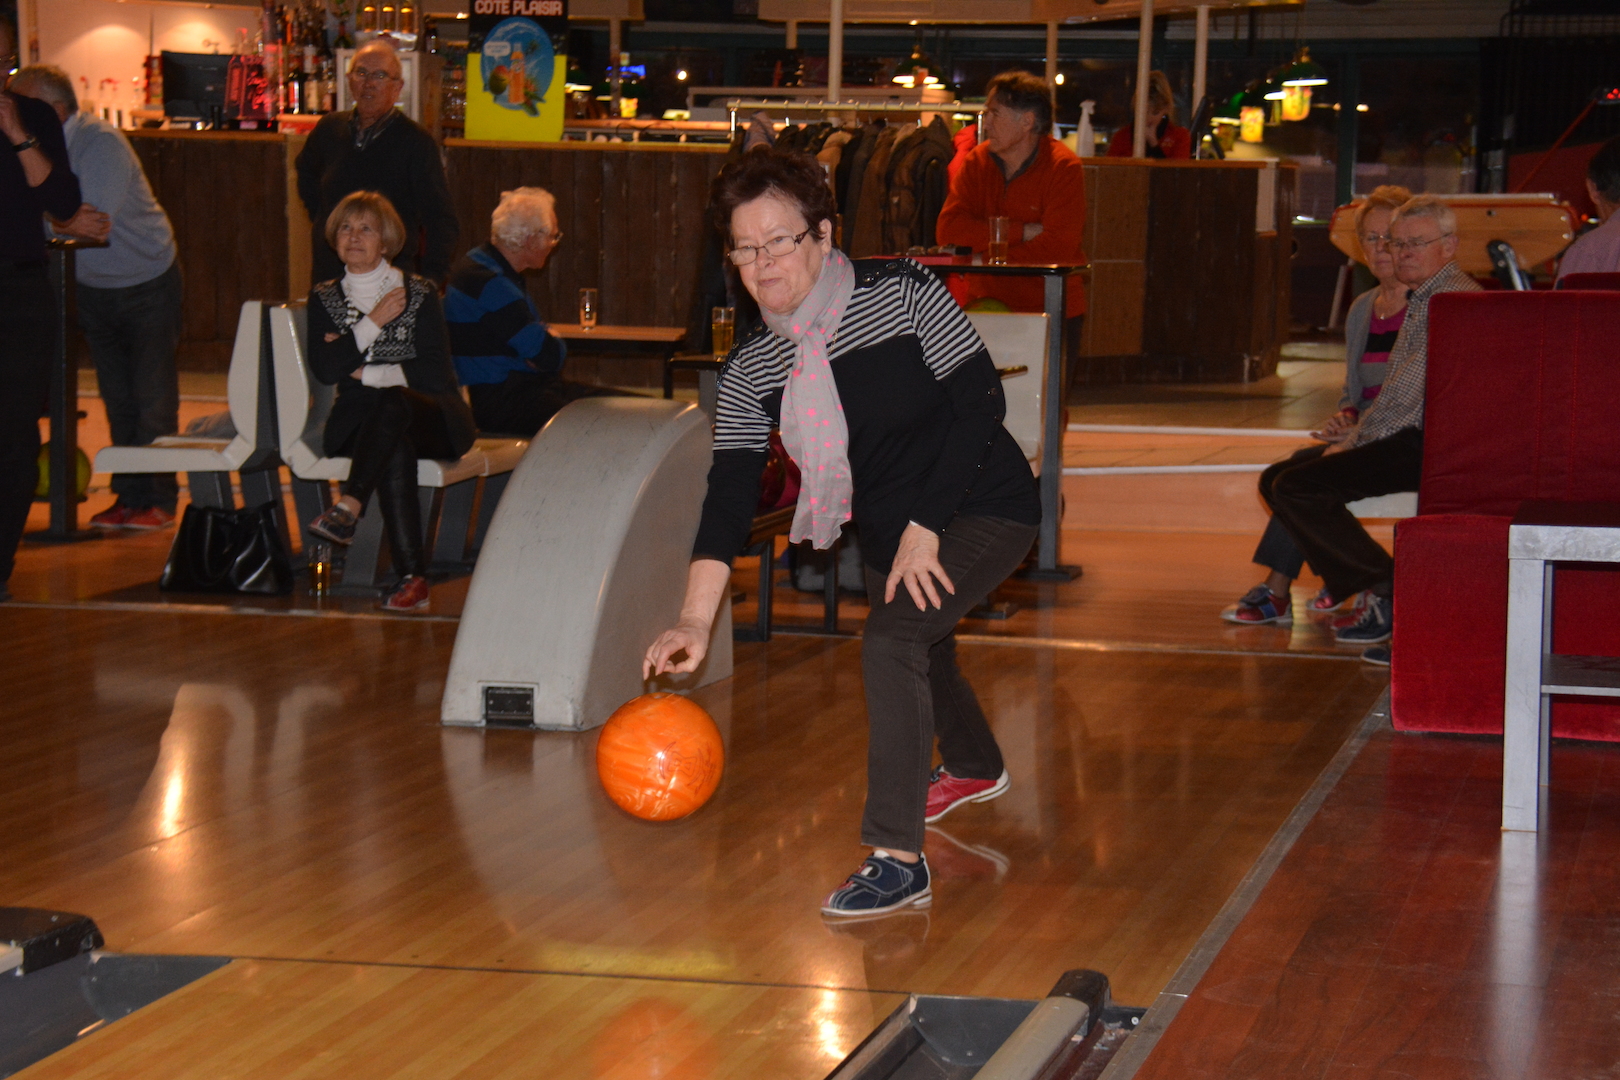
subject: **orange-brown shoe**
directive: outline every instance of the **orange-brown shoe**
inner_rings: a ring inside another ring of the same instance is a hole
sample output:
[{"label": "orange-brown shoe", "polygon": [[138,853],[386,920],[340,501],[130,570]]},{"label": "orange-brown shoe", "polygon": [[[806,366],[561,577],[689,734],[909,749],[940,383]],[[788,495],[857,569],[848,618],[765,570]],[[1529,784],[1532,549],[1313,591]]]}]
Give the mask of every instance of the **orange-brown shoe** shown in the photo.
[{"label": "orange-brown shoe", "polygon": [[118,501],[107,509],[90,517],[88,524],[93,528],[109,530],[123,528],[134,513],[135,509]]},{"label": "orange-brown shoe", "polygon": [[430,603],[430,587],[427,578],[415,575],[407,575],[387,595],[379,605],[382,610],[401,613],[426,611]]},{"label": "orange-brown shoe", "polygon": [[148,507],[132,511],[123,523],[123,528],[144,531],[153,531],[171,527],[175,520],[175,515],[158,507]]}]

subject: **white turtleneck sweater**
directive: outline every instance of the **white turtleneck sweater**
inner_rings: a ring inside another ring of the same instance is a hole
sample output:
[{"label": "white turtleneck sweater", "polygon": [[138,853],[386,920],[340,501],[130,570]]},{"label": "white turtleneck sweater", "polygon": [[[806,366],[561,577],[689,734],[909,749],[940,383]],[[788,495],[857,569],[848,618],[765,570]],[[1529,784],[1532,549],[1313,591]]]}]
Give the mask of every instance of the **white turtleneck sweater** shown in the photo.
[{"label": "white turtleneck sweater", "polygon": [[408,386],[408,381],[400,364],[369,363],[370,350],[382,329],[369,318],[369,314],[387,293],[404,285],[403,273],[390,265],[385,258],[372,271],[362,274],[346,271],[341,283],[345,295],[351,304],[364,315],[352,328],[357,347],[368,360],[361,369],[361,380],[364,385],[373,387]]}]

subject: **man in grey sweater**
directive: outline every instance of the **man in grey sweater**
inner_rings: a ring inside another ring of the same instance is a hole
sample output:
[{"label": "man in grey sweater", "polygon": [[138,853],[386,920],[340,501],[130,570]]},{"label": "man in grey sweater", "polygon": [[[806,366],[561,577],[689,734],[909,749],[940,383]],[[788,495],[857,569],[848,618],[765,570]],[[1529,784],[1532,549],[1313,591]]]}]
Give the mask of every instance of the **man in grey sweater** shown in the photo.
[{"label": "man in grey sweater", "polygon": [[[1455,214],[1440,199],[1420,195],[1396,210],[1390,229],[1397,274],[1412,290],[1380,394],[1345,435],[1319,457],[1282,472],[1271,485],[1270,500],[1272,510],[1335,597],[1365,590],[1370,594],[1356,623],[1337,632],[1338,641],[1373,646],[1388,641],[1393,629],[1393,559],[1349,511],[1347,504],[1363,498],[1417,489],[1421,478],[1429,300],[1440,292],[1475,291],[1481,287],[1453,262],[1458,245]],[[1369,651],[1368,660],[1387,664],[1387,650]]]},{"label": "man in grey sweater", "polygon": [[[179,394],[176,358],[181,322],[181,277],[170,219],[155,199],[133,148],[117,127],[80,110],[71,80],[60,68],[42,65],[23,68],[12,78],[11,91],[50,103],[62,122],[70,163],[80,180],[83,202],[72,219],[52,223],[59,234],[107,242],[107,248],[79,251],[76,260],[78,320],[96,367],[99,388],[114,445],[139,446],[177,430]],[[174,473],[115,474],[111,485],[118,499],[112,507],[91,517],[90,525],[105,529],[157,530],[172,525],[178,494]]]}]

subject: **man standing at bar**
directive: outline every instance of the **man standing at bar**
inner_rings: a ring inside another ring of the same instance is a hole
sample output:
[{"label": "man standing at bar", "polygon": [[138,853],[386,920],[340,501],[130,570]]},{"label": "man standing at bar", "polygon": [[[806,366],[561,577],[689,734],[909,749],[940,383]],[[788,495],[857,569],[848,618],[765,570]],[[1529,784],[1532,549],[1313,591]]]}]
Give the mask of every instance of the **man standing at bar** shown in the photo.
[{"label": "man standing at bar", "polygon": [[0,222],[0,601],[11,598],[7,585],[13,569],[15,552],[24,531],[38,478],[39,420],[46,407],[54,354],[57,301],[47,277],[42,214],[71,218],[81,205],[80,185],[70,168],[65,140],[56,113],[45,103],[0,90]]},{"label": "man standing at bar", "polygon": [[[1012,228],[1007,260],[1012,263],[1084,264],[1083,241],[1086,206],[1083,161],[1050,135],[1052,124],[1051,93],[1045,81],[1026,72],[1012,70],[991,79],[983,119],[984,140],[969,153],[953,180],[935,231],[940,244],[971,246],[976,253],[988,252],[990,217],[1009,217]],[[1044,310],[1044,284],[1039,278],[966,275],[963,290],[952,289],[966,305],[985,299],[999,300],[1013,311],[1040,313]],[[1070,279],[1066,302],[1066,351],[1071,360],[1078,352],[1080,323],[1087,306],[1081,282]]]},{"label": "man standing at bar", "polygon": [[390,261],[403,271],[414,271],[443,284],[447,278],[459,230],[438,148],[430,134],[395,107],[404,84],[400,60],[389,42],[375,39],[355,52],[347,77],[354,106],[351,111],[328,114],[315,127],[296,161],[299,193],[312,222],[313,281],[319,282],[340,276],[344,266],[324,239],[327,215],[346,196],[358,190],[378,191],[394,205],[406,228],[406,246]]},{"label": "man standing at bar", "polygon": [[[97,371],[99,388],[114,446],[142,446],[178,430],[179,391],[176,358],[181,326],[181,277],[173,231],[167,215],[155,199],[133,148],[116,126],[81,111],[70,77],[59,68],[42,65],[24,68],[13,77],[11,90],[50,104],[61,121],[71,166],[81,182],[83,203],[69,219],[55,222],[55,231],[66,236],[107,242],[107,248],[81,251],[76,257],[77,315]],[[90,519],[91,526],[103,529],[157,530],[172,525],[178,498],[174,473],[126,473],[111,477],[116,503]]]}]

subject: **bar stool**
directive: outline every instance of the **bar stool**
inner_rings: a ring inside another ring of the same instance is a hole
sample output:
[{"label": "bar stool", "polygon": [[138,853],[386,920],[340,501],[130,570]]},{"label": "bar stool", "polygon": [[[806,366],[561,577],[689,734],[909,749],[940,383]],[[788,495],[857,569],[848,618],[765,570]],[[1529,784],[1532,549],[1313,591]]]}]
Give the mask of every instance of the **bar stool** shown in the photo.
[{"label": "bar stool", "polygon": [[1620,504],[1525,501],[1509,528],[1509,567],[1504,724],[1502,828],[1509,831],[1538,831],[1541,817],[1541,790],[1549,783],[1550,697],[1556,695],[1620,697],[1620,657],[1552,654],[1553,571],[1556,562],[1620,563]]}]

